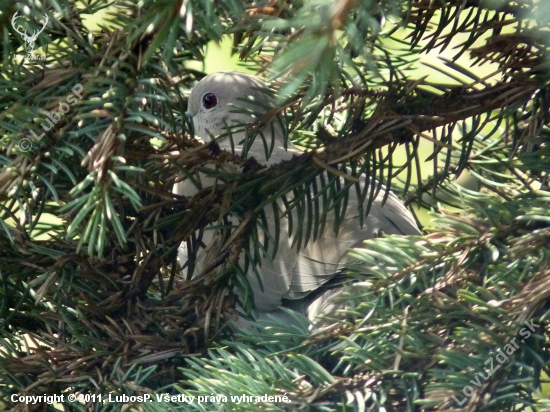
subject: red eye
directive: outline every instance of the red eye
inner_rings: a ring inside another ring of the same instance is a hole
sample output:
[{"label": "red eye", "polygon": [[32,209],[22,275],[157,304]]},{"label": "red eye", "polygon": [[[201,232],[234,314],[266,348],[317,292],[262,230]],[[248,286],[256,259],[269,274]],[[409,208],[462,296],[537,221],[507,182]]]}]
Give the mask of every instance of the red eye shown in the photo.
[{"label": "red eye", "polygon": [[207,93],[203,94],[202,100],[202,104],[205,109],[210,109],[216,106],[217,104],[217,100],[216,96],[212,93]]}]

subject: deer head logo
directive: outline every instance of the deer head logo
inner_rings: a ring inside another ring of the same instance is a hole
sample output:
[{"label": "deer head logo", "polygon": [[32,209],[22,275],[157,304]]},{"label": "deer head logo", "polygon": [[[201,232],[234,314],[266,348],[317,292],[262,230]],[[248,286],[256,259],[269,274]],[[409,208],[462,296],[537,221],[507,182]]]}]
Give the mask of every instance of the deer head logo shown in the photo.
[{"label": "deer head logo", "polygon": [[25,47],[28,56],[33,51],[35,46],[35,42],[38,36],[45,28],[49,20],[48,16],[49,15],[45,14],[45,18],[43,26],[40,30],[36,30],[32,35],[28,35],[25,28],[23,32],[17,29],[16,21],[19,12],[16,12],[13,16],[11,21],[12,25],[15,31],[20,34],[25,42]]}]

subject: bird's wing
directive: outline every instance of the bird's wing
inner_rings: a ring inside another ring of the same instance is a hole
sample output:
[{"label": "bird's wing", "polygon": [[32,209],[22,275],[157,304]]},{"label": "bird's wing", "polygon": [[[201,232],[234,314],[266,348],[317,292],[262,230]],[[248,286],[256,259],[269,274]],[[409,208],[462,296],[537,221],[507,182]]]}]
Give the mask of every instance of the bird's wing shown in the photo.
[{"label": "bird's wing", "polygon": [[[296,266],[299,254],[295,247],[292,247],[292,239],[289,235],[288,222],[288,218],[284,217],[280,219],[277,249],[275,256],[273,258],[273,245],[267,248],[267,253],[262,259],[258,268],[259,277],[255,274],[253,270],[249,271],[248,279],[252,290],[256,306],[259,311],[271,311],[280,307],[282,297],[290,288],[293,275],[293,271]],[[267,206],[264,211],[268,225],[267,229],[269,233],[270,238],[274,240],[276,227],[273,207]],[[282,202],[278,201],[276,205],[277,213],[281,216],[283,212],[283,207]],[[261,229],[258,229],[259,239],[263,243],[267,235]]]},{"label": "bird's wing", "polygon": [[[382,204],[386,188],[382,187],[372,204],[368,215],[364,220],[363,226],[359,225],[360,220],[359,199],[356,191],[352,187],[349,191],[348,205],[337,235],[333,232],[334,216],[332,212],[328,212],[323,231],[315,240],[311,240],[298,251],[290,247],[294,238],[288,236],[288,218],[282,218],[280,224],[280,239],[279,248],[275,260],[264,259],[260,270],[261,280],[251,279],[252,286],[258,311],[274,310],[281,306],[282,299],[301,299],[322,287],[342,270],[350,260],[348,254],[349,249],[361,246],[364,240],[375,237],[381,233],[411,235],[420,233],[413,216],[396,196],[390,192],[385,203]],[[361,182],[364,188],[366,184],[364,178]],[[300,224],[307,226],[307,221]],[[295,215],[294,222],[298,221]]]}]

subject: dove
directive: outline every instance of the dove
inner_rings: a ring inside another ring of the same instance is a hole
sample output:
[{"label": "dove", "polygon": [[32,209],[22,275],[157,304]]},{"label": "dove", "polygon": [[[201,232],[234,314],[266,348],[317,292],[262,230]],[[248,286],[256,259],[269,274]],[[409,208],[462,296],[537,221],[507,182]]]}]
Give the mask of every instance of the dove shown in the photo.
[{"label": "dove", "polygon": [[[286,308],[302,313],[313,323],[324,317],[334,315],[337,310],[343,307],[340,297],[342,290],[342,271],[350,261],[348,254],[350,248],[361,247],[364,241],[384,234],[417,235],[421,233],[413,216],[399,199],[390,191],[384,204],[384,188],[376,195],[362,226],[360,213],[365,213],[366,208],[362,208],[356,190],[352,188],[349,192],[347,208],[337,234],[333,230],[334,215],[329,211],[322,233],[298,249],[293,243],[293,234],[289,233],[288,218],[282,215],[286,208],[282,201],[277,201],[275,208],[281,217],[280,224],[276,227],[273,207],[267,205],[264,210],[266,216],[268,232],[279,229],[277,253],[264,255],[258,267],[259,277],[250,268],[247,278],[251,286],[259,319],[264,319],[268,313],[283,318],[289,317]],[[189,99],[187,115],[192,121],[195,135],[207,143],[215,139],[221,148],[247,159],[253,157],[260,165],[271,166],[303,153],[286,138],[284,122],[278,117],[273,119],[264,126],[250,143],[251,138],[247,138],[247,125],[253,124],[273,107],[273,94],[264,82],[252,75],[233,71],[213,73],[205,77],[193,87]],[[216,183],[216,178],[197,172],[194,183],[190,178],[174,185],[174,193],[185,196],[194,196],[200,188],[211,187]],[[197,253],[196,266],[199,270],[209,258],[215,255],[215,230],[204,231],[203,241],[205,248]],[[179,249],[179,261],[184,264],[188,256],[186,246],[183,242]],[[221,165],[222,172],[240,173],[235,164]],[[368,184],[364,176],[359,176],[359,183],[364,191]],[[298,221],[294,214],[294,224],[308,224]],[[266,236],[260,229],[260,241]]]}]

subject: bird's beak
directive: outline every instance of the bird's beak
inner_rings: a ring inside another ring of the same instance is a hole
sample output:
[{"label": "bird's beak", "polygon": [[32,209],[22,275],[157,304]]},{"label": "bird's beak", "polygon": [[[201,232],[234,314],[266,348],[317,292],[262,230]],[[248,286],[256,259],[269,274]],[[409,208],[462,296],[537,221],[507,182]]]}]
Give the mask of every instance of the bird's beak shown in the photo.
[{"label": "bird's beak", "polygon": [[187,126],[188,129],[191,133],[193,137],[194,135],[194,130],[193,113],[189,111],[186,111],[185,114]]}]

